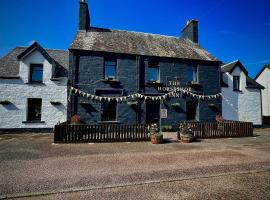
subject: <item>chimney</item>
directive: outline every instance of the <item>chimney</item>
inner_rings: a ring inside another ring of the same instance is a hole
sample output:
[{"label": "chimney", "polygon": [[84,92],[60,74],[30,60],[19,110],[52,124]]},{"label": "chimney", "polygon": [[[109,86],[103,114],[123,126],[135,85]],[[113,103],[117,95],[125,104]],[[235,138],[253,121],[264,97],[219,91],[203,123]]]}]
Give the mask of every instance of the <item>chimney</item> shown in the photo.
[{"label": "chimney", "polygon": [[195,43],[198,43],[198,20],[194,20],[194,19],[192,20],[188,20],[185,27],[184,27],[182,31],[181,30],[182,35],[181,37],[185,39],[189,39],[191,41]]},{"label": "chimney", "polygon": [[79,5],[79,30],[88,31],[90,28],[90,16],[89,12],[88,5],[86,2],[86,0],[80,0]]}]

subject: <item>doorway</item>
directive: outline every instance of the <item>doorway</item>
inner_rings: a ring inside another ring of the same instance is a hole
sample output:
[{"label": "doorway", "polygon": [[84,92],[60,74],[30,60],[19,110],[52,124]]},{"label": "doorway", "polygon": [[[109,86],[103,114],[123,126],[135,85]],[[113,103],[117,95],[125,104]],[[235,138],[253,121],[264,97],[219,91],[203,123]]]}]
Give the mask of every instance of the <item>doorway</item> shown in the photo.
[{"label": "doorway", "polygon": [[196,120],[197,116],[197,108],[198,102],[195,100],[188,100],[186,103],[186,120],[188,121],[192,121]]},{"label": "doorway", "polygon": [[159,123],[160,119],[160,101],[158,100],[148,100],[150,99],[146,100],[146,123]]}]

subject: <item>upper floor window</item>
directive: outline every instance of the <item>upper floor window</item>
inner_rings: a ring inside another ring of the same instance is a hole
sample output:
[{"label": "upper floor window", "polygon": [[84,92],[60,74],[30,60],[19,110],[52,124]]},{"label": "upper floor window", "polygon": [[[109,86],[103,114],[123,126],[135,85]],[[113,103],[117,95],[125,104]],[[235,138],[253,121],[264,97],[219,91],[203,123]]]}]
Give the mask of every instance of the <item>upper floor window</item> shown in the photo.
[{"label": "upper floor window", "polygon": [[116,60],[105,60],[104,65],[104,78],[110,80],[112,80],[116,79],[116,68],[117,64]]},{"label": "upper floor window", "polygon": [[30,67],[30,73],[29,82],[37,82],[41,83],[43,79],[43,65],[41,64],[31,64]]},{"label": "upper floor window", "polygon": [[233,90],[235,91],[239,91],[240,89],[240,77],[238,76],[233,76]]},{"label": "upper floor window", "polygon": [[148,81],[151,82],[159,82],[160,80],[160,74],[159,67],[158,63],[148,63]]},{"label": "upper floor window", "polygon": [[29,100],[28,98],[27,111],[27,121],[41,121],[41,111],[42,103],[42,99],[40,99],[30,98]]},{"label": "upper floor window", "polygon": [[188,70],[187,79],[188,77],[188,82],[197,82],[198,81],[197,76],[197,68],[195,67],[189,67]]}]

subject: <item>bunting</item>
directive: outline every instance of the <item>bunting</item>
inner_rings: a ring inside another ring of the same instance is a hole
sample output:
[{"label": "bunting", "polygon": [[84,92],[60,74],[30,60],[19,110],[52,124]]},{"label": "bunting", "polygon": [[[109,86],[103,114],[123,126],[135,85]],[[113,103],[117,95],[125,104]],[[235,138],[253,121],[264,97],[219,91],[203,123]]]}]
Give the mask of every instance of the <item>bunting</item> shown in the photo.
[{"label": "bunting", "polygon": [[166,100],[166,98],[180,92],[181,94],[185,94],[197,99],[205,100],[210,99],[216,99],[222,96],[222,94],[220,93],[212,95],[208,95],[196,94],[190,91],[186,90],[183,89],[178,92],[173,91],[168,93],[156,96],[151,96],[137,93],[125,96],[117,97],[111,97],[99,96],[87,93],[73,87],[71,87],[70,92],[74,94],[78,94],[80,96],[88,98],[94,100],[100,101],[105,100],[109,102],[115,100],[118,102],[125,102],[129,100],[139,99],[146,100],[148,99],[153,100]]}]

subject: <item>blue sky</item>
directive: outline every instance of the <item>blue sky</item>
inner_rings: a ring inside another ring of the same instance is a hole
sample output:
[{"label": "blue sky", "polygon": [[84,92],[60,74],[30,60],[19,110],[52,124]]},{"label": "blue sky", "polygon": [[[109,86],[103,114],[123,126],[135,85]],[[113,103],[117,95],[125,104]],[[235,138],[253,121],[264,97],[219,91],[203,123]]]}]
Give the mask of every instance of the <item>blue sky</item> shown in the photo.
[{"label": "blue sky", "polygon": [[[220,60],[227,62],[240,59],[245,66],[249,71],[253,78],[263,65],[270,62],[270,0],[168,0],[87,0],[90,10],[92,26],[152,33],[175,36],[179,36],[182,29],[188,19],[199,19],[199,36],[200,44]],[[0,57],[4,56],[7,52],[16,46],[25,46],[29,44],[33,41],[37,41],[47,48],[67,49],[73,38],[77,29],[78,9],[78,0],[13,0],[11,1],[1,1],[0,12]]]}]

